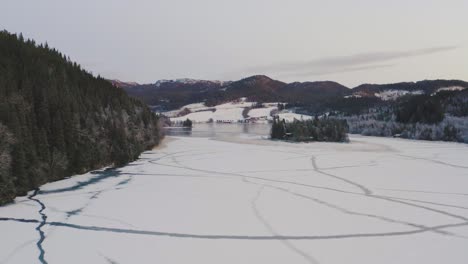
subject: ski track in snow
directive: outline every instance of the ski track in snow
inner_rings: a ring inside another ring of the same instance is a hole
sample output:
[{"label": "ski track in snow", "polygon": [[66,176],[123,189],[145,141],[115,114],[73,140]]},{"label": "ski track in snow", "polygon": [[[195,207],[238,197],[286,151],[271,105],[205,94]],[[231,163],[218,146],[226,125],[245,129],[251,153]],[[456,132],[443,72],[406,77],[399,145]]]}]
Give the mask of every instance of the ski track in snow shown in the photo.
[{"label": "ski track in snow", "polygon": [[[193,145],[191,138],[177,138],[178,148],[172,149],[170,145],[164,149],[146,152],[141,159],[125,167],[117,169],[107,169],[89,173],[88,176],[64,185],[53,183],[48,187],[35,190],[26,200],[19,200],[8,209],[24,203],[30,207],[28,200],[39,206],[39,219],[34,218],[34,213],[29,217],[7,216],[0,207],[0,232],[5,233],[1,223],[36,224],[35,230],[39,236],[37,241],[25,236],[24,241],[0,256],[3,264],[8,262],[23,254],[30,254],[28,245],[35,242],[39,255],[35,258],[41,263],[48,263],[48,256],[52,253],[56,257],[61,254],[49,246],[46,241],[57,239],[51,234],[67,232],[66,230],[87,231],[92,238],[93,233],[102,233],[189,240],[258,241],[277,241],[292,254],[300,258],[306,263],[321,263],[324,256],[319,250],[305,244],[295,244],[301,241],[333,241],[382,238],[420,235],[431,232],[436,237],[459,239],[468,243],[468,217],[463,213],[468,207],[457,200],[438,199],[438,197],[464,197],[468,194],[458,191],[438,191],[436,185],[431,191],[424,187],[417,190],[411,187],[394,188],[394,184],[387,188],[377,187],[375,183],[364,183],[347,174],[350,169],[362,171],[375,169],[390,161],[383,161],[374,155],[367,160],[322,167],[320,161],[329,157],[334,147],[318,145],[326,151],[325,155],[317,149],[293,145],[274,149],[270,146],[249,147],[244,154],[254,159],[263,152],[284,157],[281,162],[301,165],[300,167],[290,166],[284,169],[268,169],[264,167],[241,169],[234,166],[226,169],[216,166],[207,166],[205,161],[222,162],[233,157],[229,148],[234,144],[215,140],[205,140],[203,145]],[[257,221],[269,234],[242,234],[230,233],[228,229],[224,233],[163,231],[158,228],[138,228],[139,225],[112,215],[107,215],[104,206],[102,213],[84,212],[98,206],[104,195],[116,196],[118,191],[128,191],[134,188],[145,186],[148,180],[157,184],[176,179],[180,181],[188,180],[207,181],[211,184],[221,181],[229,183],[239,181],[247,187],[257,189],[250,203],[251,212]],[[270,195],[287,196],[294,200],[307,202],[314,208],[320,207],[340,214],[378,222],[392,227],[391,230],[374,231],[338,232],[329,231],[328,234],[310,234],[309,230],[301,234],[289,234],[277,228],[278,220],[264,214],[262,206],[270,202],[263,195],[267,189]],[[445,223],[437,222],[429,224],[427,219],[407,220],[402,214],[402,218],[350,208],[336,201],[328,201],[328,195],[335,195],[363,199],[389,207],[396,206],[410,210],[418,210],[427,214],[438,215],[438,219],[447,219]],[[375,139],[368,143],[379,147],[390,154],[385,157],[403,157],[409,162],[420,160],[432,165],[451,169],[455,173],[467,173],[468,167],[440,159],[440,153],[432,153],[431,157],[397,151],[388,145],[388,140],[382,143]],[[81,205],[74,208],[68,208],[46,205],[61,199],[73,200],[82,198]],[[122,263],[119,258],[106,251],[106,255],[99,253],[101,261],[108,263]],[[112,226],[105,226],[87,221],[81,223],[85,218],[94,219],[100,223],[108,223]],[[413,150],[426,148],[429,152],[435,148],[415,145]],[[358,142],[366,145],[366,138],[359,138]],[[441,149],[450,149],[441,144]],[[216,146],[210,148],[210,142]],[[48,220],[52,214],[54,220]],[[195,139],[195,144],[202,139]],[[401,196],[393,196],[396,192]],[[454,150],[459,150],[451,145]]]}]

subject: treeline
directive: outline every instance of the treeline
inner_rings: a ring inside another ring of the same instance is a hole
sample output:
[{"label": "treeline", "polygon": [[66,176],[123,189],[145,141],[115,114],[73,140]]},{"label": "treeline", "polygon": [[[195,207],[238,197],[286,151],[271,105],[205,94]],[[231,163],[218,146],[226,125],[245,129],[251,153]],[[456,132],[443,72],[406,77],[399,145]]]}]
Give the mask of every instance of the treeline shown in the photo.
[{"label": "treeline", "polygon": [[348,127],[346,120],[342,120],[329,118],[319,118],[317,117],[312,120],[298,121],[298,120],[288,123],[276,117],[274,118],[270,135],[272,139],[289,140],[300,142],[309,142],[313,141],[328,142],[348,142],[349,140],[347,135]]},{"label": "treeline", "polygon": [[400,104],[396,111],[396,121],[403,123],[414,123],[435,124],[441,122],[444,118],[445,113],[440,100],[437,97],[425,95],[420,95],[418,96],[413,96],[408,99]]},{"label": "treeline", "polygon": [[468,104],[468,91],[457,91],[453,92],[441,92],[434,95],[423,95],[407,97],[397,101],[394,106],[377,107],[368,109],[366,113],[350,116],[342,115],[337,117],[347,120],[350,128],[350,132],[360,134],[374,136],[391,136],[411,139],[452,141],[468,143],[468,111],[466,111]]},{"label": "treeline", "polygon": [[119,166],[137,158],[141,152],[157,144],[161,138],[157,117],[140,101],[128,97],[124,91],[115,87],[103,78],[93,76],[67,57],[56,50],[49,47],[10,33],[3,30],[0,34],[0,204],[11,201],[17,195],[24,195],[29,191],[47,182],[62,179],[67,176],[81,173],[109,165]]},{"label": "treeline", "polygon": [[397,137],[412,139],[438,141],[451,141],[468,143],[468,118],[449,116],[445,117],[444,120],[436,124],[412,123],[404,123],[396,122],[394,119],[386,121],[377,119],[373,113],[364,115],[344,117],[349,126],[349,132],[355,134],[360,134],[368,136]]}]

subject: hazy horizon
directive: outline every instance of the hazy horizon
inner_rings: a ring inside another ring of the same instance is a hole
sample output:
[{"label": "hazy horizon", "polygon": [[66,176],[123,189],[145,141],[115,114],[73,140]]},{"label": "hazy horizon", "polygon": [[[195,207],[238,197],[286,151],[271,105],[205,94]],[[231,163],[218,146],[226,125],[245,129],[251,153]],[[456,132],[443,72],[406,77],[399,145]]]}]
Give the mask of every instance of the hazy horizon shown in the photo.
[{"label": "hazy horizon", "polygon": [[235,80],[252,75],[263,74],[283,82],[332,80],[351,87],[364,83],[388,83],[429,79],[468,79],[468,38],[465,28],[468,23],[468,2],[460,0],[444,1],[372,1],[368,0],[348,1],[315,1],[297,0],[285,2],[277,0],[237,1],[207,0],[193,1],[105,0],[96,2],[88,0],[77,2],[50,0],[38,2],[20,0],[6,2],[0,12],[0,24],[3,29],[15,33],[20,33],[39,42],[46,42],[69,56],[88,70],[107,78],[142,83],[152,83],[160,79],[188,78],[214,80]]}]

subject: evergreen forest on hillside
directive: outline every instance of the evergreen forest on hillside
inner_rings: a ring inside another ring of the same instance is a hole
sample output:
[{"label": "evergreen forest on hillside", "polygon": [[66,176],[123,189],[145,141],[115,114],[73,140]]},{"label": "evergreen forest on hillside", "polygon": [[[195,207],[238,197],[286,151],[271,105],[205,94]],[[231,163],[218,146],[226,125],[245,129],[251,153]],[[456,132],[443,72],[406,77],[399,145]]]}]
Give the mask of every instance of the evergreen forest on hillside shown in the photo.
[{"label": "evergreen forest on hillside", "polygon": [[271,139],[288,140],[298,142],[310,142],[314,141],[323,142],[347,142],[349,141],[347,133],[348,131],[348,126],[346,120],[342,120],[330,118],[320,118],[316,117],[312,120],[298,120],[288,123],[276,117],[274,118],[271,130]]},{"label": "evergreen forest on hillside", "polygon": [[161,140],[161,134],[157,116],[144,104],[136,99],[128,97],[122,89],[115,87],[105,79],[93,76],[63,54],[45,44],[37,44],[32,40],[25,40],[22,35],[17,35],[2,31],[0,35],[0,204],[12,201],[16,195],[22,195],[46,182],[58,180],[71,175],[84,173],[88,171],[110,165],[119,166],[136,159],[142,151],[151,148]]}]

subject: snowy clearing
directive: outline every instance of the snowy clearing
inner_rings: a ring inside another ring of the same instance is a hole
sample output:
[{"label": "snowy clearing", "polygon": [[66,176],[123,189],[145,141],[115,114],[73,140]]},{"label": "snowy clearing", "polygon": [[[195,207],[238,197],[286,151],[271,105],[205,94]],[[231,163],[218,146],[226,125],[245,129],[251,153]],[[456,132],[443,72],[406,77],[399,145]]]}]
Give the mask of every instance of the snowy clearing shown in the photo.
[{"label": "snowy clearing", "polygon": [[16,198],[15,203],[0,208],[0,231],[3,238],[0,242],[0,263],[40,263],[41,259],[50,263],[347,263],[467,263],[468,259],[468,146],[462,144],[413,141],[397,139],[351,136],[351,144],[326,143],[296,144],[270,141],[258,136],[245,134],[220,140],[206,138],[184,137],[168,137],[160,148],[144,153],[139,160],[119,169],[98,171],[43,185],[36,196]]},{"label": "snowy clearing", "polygon": [[[273,114],[278,116],[287,122],[291,122],[295,120],[307,120],[312,119],[312,116],[293,113],[286,110],[278,113],[278,102],[268,103],[262,103],[263,107],[248,109],[247,118],[243,117],[243,111],[247,108],[252,108],[257,102],[247,102],[246,98],[242,98],[237,101],[235,101],[210,107],[206,107],[203,103],[190,104],[173,111],[165,112],[164,115],[168,116],[172,122],[179,123],[189,119],[196,123],[221,122],[229,123],[256,122],[254,123],[265,121],[265,122],[273,120]],[[192,112],[182,116],[178,116],[184,111],[186,108]]]},{"label": "snowy clearing", "polygon": [[411,91],[403,90],[387,90],[379,93],[375,93],[375,96],[380,98],[385,101],[388,101],[395,100],[403,96],[408,95],[420,95],[424,94],[424,91],[422,90]]},{"label": "snowy clearing", "polygon": [[[199,103],[187,105],[178,110],[174,111],[166,112],[165,115],[170,117],[172,122],[181,122],[187,119],[189,119],[196,123],[202,123],[222,121],[236,122],[240,121],[244,119],[242,113],[244,108],[251,107],[255,102],[247,102],[245,98],[241,98],[241,100],[237,102],[232,102],[219,105],[212,107],[206,107],[203,103]],[[177,117],[171,117],[177,115],[185,109],[189,109],[192,113],[183,116]]]},{"label": "snowy clearing", "polygon": [[271,112],[278,109],[276,108],[278,107],[268,107],[264,108],[260,108],[252,109],[248,112],[248,116],[251,117],[257,118],[262,117],[266,117],[271,118]]},{"label": "snowy clearing", "polygon": [[451,86],[453,87],[445,87],[437,89],[434,93],[431,94],[434,95],[440,92],[447,91],[461,91],[465,89],[465,87],[455,86]]},{"label": "snowy clearing", "polygon": [[287,113],[279,113],[278,115],[280,120],[284,120],[283,119],[287,122],[292,122],[295,120],[303,121],[304,120],[310,120],[313,118],[312,116],[299,114],[293,113],[289,113],[285,112]]}]

